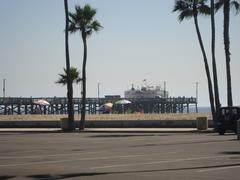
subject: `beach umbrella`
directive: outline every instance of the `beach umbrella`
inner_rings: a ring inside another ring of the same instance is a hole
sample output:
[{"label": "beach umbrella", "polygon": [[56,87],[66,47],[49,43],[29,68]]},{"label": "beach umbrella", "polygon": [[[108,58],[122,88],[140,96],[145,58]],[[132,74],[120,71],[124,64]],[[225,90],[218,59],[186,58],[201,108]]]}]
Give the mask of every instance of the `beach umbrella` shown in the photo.
[{"label": "beach umbrella", "polygon": [[113,103],[109,103],[111,102],[107,103],[106,103],[100,106],[99,109],[100,110],[104,110],[108,109],[108,110],[112,108],[113,107]]},{"label": "beach umbrella", "polygon": [[47,101],[43,99],[39,99],[39,100],[34,101],[34,105],[35,104],[43,106],[49,105],[51,104]]},{"label": "beach umbrella", "polygon": [[99,107],[99,111],[101,111],[105,113],[109,112],[108,113],[111,111],[111,110],[113,106],[113,103],[109,103],[111,102],[107,103],[106,103],[102,105]]},{"label": "beach umbrella", "polygon": [[106,103],[100,106],[99,108],[107,109],[111,109],[113,107],[113,103],[109,103],[111,102],[107,103]]},{"label": "beach umbrella", "polygon": [[122,109],[122,112],[125,113],[125,106],[132,103],[131,101],[124,99],[120,100],[119,100],[115,102],[115,105],[121,105]]},{"label": "beach umbrella", "polygon": [[112,108],[113,107],[113,103],[109,102],[102,105],[107,108]]},{"label": "beach umbrella", "polygon": [[124,105],[127,104],[131,104],[132,102],[128,100],[124,99],[120,100],[119,100],[114,103],[117,104]]}]

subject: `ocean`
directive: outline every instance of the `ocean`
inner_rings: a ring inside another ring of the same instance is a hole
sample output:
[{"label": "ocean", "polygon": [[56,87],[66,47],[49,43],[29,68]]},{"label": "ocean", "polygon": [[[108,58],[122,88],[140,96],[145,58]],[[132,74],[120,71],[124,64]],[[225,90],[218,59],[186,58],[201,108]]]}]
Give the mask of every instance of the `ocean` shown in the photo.
[{"label": "ocean", "polygon": [[[210,113],[211,112],[211,108],[209,107],[198,107],[198,112],[201,113]],[[191,107],[190,106],[189,111],[195,113],[196,112],[196,108],[195,107]],[[186,112],[186,109],[185,110]]]}]

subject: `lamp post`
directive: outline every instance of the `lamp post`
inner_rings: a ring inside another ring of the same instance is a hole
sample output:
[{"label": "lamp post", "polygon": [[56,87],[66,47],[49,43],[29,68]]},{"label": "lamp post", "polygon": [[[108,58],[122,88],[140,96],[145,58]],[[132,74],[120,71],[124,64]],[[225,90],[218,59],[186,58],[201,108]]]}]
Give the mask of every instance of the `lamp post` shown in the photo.
[{"label": "lamp post", "polygon": [[97,85],[98,93],[97,91],[98,95],[98,107],[100,107],[100,98],[99,100],[100,96],[100,84],[99,81]]},{"label": "lamp post", "polygon": [[6,79],[3,79],[3,96],[5,99],[6,86]]},{"label": "lamp post", "polygon": [[199,82],[194,83],[196,84],[196,113],[198,113],[198,105],[197,107],[198,99],[198,90]]},{"label": "lamp post", "polygon": [[98,83],[98,99],[99,101],[100,93],[100,83]]},{"label": "lamp post", "polygon": [[164,98],[167,98],[166,91],[166,81],[164,81]]}]

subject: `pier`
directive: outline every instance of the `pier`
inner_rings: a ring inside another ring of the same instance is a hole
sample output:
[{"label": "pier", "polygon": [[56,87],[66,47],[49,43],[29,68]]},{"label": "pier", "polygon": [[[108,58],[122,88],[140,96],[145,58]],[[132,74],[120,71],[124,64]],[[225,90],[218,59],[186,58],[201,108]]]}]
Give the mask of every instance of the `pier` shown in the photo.
[{"label": "pier", "polygon": [[[19,114],[32,114],[36,113],[45,114],[67,114],[67,98],[63,97],[34,98],[12,97],[0,97],[0,115]],[[171,97],[167,98],[139,98],[127,99],[132,102],[131,104],[119,106],[120,105],[114,105],[112,113],[127,113],[129,109],[133,112],[150,113],[185,113],[183,112],[189,113],[190,107],[195,107],[197,113],[197,102],[196,98],[190,97],[191,98],[183,97]],[[104,97],[106,98],[86,98],[86,113],[91,114],[95,114],[99,113],[98,108],[102,105],[109,102],[113,103],[119,100],[125,98]],[[81,102],[82,102],[81,98],[73,98],[74,110],[75,114],[81,114]],[[49,105],[43,106],[38,105],[33,102],[39,99],[44,99],[49,102]],[[40,110],[40,112],[36,112],[36,110]]]}]

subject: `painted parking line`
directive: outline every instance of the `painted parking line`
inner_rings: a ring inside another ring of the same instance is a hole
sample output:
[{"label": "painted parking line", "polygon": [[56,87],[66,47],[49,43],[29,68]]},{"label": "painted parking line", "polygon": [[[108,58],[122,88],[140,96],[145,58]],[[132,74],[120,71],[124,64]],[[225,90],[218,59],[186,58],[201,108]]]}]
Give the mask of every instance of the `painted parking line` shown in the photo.
[{"label": "painted parking line", "polygon": [[0,160],[15,159],[24,159],[39,158],[51,157],[66,156],[84,155],[92,154],[107,153],[107,151],[96,151],[98,152],[93,152],[77,153],[71,153],[57,154],[53,154],[45,155],[47,154],[40,155],[36,155],[20,156],[8,156],[0,157]]},{"label": "painted parking line", "polygon": [[198,172],[202,173],[205,172],[216,171],[230,169],[240,168],[240,165],[229,165],[231,166],[222,167],[218,167],[205,169],[197,171]]},{"label": "painted parking line", "polygon": [[109,165],[105,166],[101,166],[91,167],[90,169],[94,170],[99,169],[107,169],[111,168],[128,167],[135,166],[152,165],[159,164],[170,163],[174,163],[186,161],[202,160],[209,159],[215,159],[222,158],[235,157],[233,156],[227,155],[224,155],[220,156],[209,156],[199,157],[187,158],[171,160],[152,161],[150,162],[136,163],[120,164]]},{"label": "painted parking line", "polygon": [[[84,161],[88,161],[105,160],[109,159],[126,158],[132,158],[145,156],[147,156],[142,154],[138,154],[136,155],[132,155],[116,156],[109,156],[97,157],[81,158],[76,159],[62,160],[51,161],[35,162],[20,163],[12,164],[3,164],[1,165],[0,163],[0,167],[7,167],[22,166],[33,165],[50,164],[54,164],[68,162]],[[43,157],[45,157],[44,155]]]},{"label": "painted parking line", "polygon": [[108,157],[97,157],[95,158],[85,158],[70,160],[63,160],[51,161],[35,162],[24,163],[8,164],[4,164],[0,165],[0,167],[9,167],[22,166],[35,165],[39,165],[44,164],[42,165],[49,164],[55,164],[69,162],[81,161],[96,160],[101,160],[108,159]]},{"label": "painted parking line", "polygon": [[[146,141],[146,138],[137,138],[133,139],[130,138],[126,139],[118,139],[117,141],[125,142],[129,142],[134,141],[134,142],[139,141]],[[116,142],[116,140],[114,139],[110,139],[106,140],[99,140],[92,143],[97,144],[104,144],[102,143],[110,144]]]}]

